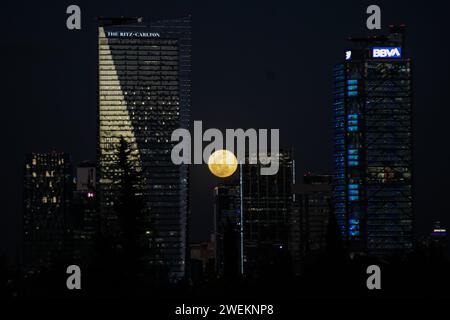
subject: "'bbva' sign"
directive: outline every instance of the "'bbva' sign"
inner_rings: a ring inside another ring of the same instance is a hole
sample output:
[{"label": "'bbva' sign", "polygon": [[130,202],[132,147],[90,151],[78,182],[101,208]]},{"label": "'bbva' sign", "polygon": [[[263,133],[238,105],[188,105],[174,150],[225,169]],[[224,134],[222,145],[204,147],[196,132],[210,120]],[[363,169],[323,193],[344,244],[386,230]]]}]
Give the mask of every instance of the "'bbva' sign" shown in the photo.
[{"label": "'bbva' sign", "polygon": [[376,47],[372,48],[372,57],[375,58],[401,58],[401,47]]}]

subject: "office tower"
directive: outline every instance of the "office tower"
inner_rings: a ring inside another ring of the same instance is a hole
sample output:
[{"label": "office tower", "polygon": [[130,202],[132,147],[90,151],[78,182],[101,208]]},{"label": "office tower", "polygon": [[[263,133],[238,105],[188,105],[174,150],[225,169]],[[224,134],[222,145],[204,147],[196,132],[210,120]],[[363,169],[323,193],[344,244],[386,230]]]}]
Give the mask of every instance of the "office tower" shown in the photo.
[{"label": "office tower", "polygon": [[70,207],[72,192],[72,182],[70,158],[68,153],[56,152],[48,153],[34,153],[26,155],[24,170],[24,177],[23,196],[24,208],[23,221],[24,267],[33,268],[50,267],[63,253],[67,231],[67,217]]},{"label": "office tower", "polygon": [[408,56],[404,44],[405,31],[403,26],[391,26],[389,35],[363,38],[350,38],[353,47],[346,52],[345,61],[334,67],[334,97],[335,151],[334,155],[335,167],[335,211],[344,242],[351,252],[365,254],[372,256],[387,256],[404,253],[412,249],[412,172],[411,73],[411,60]]},{"label": "office tower", "polygon": [[308,173],[303,176],[303,183],[294,184],[292,188],[293,196],[293,207],[291,211],[290,226],[290,237],[289,248],[293,261],[295,272],[298,274],[300,270],[302,260],[306,257],[323,252],[326,246],[326,241],[332,194],[332,176],[328,175],[313,175]]},{"label": "office tower", "polygon": [[150,254],[146,259],[149,265],[163,263],[170,269],[170,277],[174,280],[182,278],[185,273],[188,203],[188,169],[186,165],[174,165],[171,160],[171,151],[174,144],[171,140],[171,134],[175,129],[188,127],[190,104],[190,18],[157,22],[147,25],[139,18],[101,18],[99,29],[99,64],[98,155],[100,206],[103,233],[118,234],[118,218],[114,203],[117,199],[116,170],[118,144],[121,137],[131,145],[134,168],[141,178],[139,195],[143,200],[148,213],[146,219],[148,226],[142,226],[145,238],[148,234],[148,241],[155,242],[162,256],[157,258]]},{"label": "office tower", "polygon": [[261,164],[244,164],[240,166],[240,183],[242,222],[242,244],[241,271],[245,276],[252,277],[276,273],[285,268],[283,275],[291,269],[286,265],[289,258],[288,246],[289,236],[289,211],[292,205],[292,185],[294,181],[294,163],[290,152],[283,151],[279,153],[279,169],[276,175],[260,175]]},{"label": "office tower", "polygon": [[240,269],[241,263],[241,225],[240,190],[238,181],[231,181],[222,183],[214,188],[214,204],[215,226],[216,250],[216,271],[219,276],[230,277],[237,277],[241,273]]},{"label": "office tower", "polygon": [[96,181],[96,162],[85,161],[80,164],[76,170],[76,188],[73,194],[73,199],[70,214],[69,222],[71,234],[71,250],[73,260],[78,263],[87,263],[94,256],[94,245],[95,238],[98,234],[99,230],[99,223]]}]

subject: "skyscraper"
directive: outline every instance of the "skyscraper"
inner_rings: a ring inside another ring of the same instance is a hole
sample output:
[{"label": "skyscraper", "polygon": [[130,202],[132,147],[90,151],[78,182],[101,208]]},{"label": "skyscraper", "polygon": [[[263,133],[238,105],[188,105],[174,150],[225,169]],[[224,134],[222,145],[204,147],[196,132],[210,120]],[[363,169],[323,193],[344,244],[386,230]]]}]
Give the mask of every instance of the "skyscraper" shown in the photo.
[{"label": "skyscraper", "polygon": [[289,211],[292,206],[292,185],[294,181],[294,162],[290,152],[279,151],[279,169],[276,175],[260,175],[260,164],[244,164],[240,166],[240,183],[242,222],[242,246],[241,259],[242,263],[241,270],[245,276],[257,276],[278,267],[288,267],[283,272],[289,271],[290,267],[282,264],[287,261],[289,254],[288,250],[289,232]]},{"label": "skyscraper", "polygon": [[289,226],[290,224],[290,235],[289,248],[294,265],[295,273],[299,273],[302,260],[307,255],[324,252],[326,244],[326,239],[332,194],[332,177],[329,175],[312,175],[308,173],[303,176],[303,183],[298,183],[293,185],[293,207],[290,213]]},{"label": "skyscraper", "polygon": [[94,251],[94,240],[99,231],[99,224],[97,195],[96,182],[96,163],[85,161],[79,165],[76,171],[76,188],[73,193],[73,197],[69,221],[71,235],[72,257],[75,263],[87,263],[92,258]]},{"label": "skyscraper", "polygon": [[[188,127],[190,104],[190,19],[167,20],[145,25],[140,18],[101,18],[99,30],[99,106],[98,149],[100,197],[100,206],[103,231],[114,233],[117,228],[117,215],[114,208],[117,192],[114,182],[117,145],[121,136],[132,145],[136,171],[141,174],[143,182],[142,195],[150,215],[151,223],[164,263],[168,265],[171,278],[176,279],[183,277],[185,273],[188,203],[188,166],[175,166],[171,160],[171,135],[174,129]],[[149,258],[149,263],[156,262]]]},{"label": "skyscraper", "polygon": [[72,180],[70,158],[67,153],[55,152],[48,153],[34,153],[26,155],[24,170],[24,192],[23,196],[24,208],[23,221],[24,267],[50,267],[63,252],[67,233],[67,217],[70,207],[72,192]]},{"label": "skyscraper", "polygon": [[234,277],[240,274],[241,256],[241,211],[240,190],[238,181],[224,182],[214,188],[214,203],[215,225],[216,255],[216,271],[219,276]]},{"label": "skyscraper", "polygon": [[346,52],[345,61],[334,66],[334,98],[333,103],[335,131],[335,149],[334,156],[335,168],[334,187],[336,215],[344,241],[351,252],[367,254],[373,256],[387,256],[406,252],[412,248],[412,172],[411,73],[411,60],[408,56],[404,44],[405,28],[401,26],[391,26],[389,35],[360,38],[350,38],[353,47]]}]

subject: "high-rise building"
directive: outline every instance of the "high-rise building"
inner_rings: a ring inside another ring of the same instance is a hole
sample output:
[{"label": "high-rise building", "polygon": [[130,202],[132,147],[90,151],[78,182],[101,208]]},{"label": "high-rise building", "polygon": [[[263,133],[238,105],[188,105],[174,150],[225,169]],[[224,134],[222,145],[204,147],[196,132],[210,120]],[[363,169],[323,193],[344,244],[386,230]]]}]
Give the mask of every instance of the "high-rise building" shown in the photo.
[{"label": "high-rise building", "polygon": [[232,277],[240,276],[241,256],[241,211],[240,190],[238,181],[226,182],[219,185],[214,188],[214,203],[215,225],[216,255],[216,271],[219,276]]},{"label": "high-rise building", "polygon": [[87,263],[93,257],[94,251],[94,244],[95,238],[99,231],[98,201],[96,185],[96,163],[85,161],[78,166],[76,170],[76,188],[73,193],[73,197],[69,221],[71,236],[71,250],[73,260],[78,263],[82,262]]},{"label": "high-rise building", "polygon": [[303,183],[294,184],[292,188],[293,196],[293,206],[290,215],[290,233],[289,248],[294,266],[294,269],[297,274],[300,272],[301,263],[304,257],[310,255],[323,252],[326,246],[326,241],[332,194],[332,176],[328,175],[313,175],[308,173],[303,176]]},{"label": "high-rise building", "polygon": [[[178,279],[184,276],[187,249],[188,189],[188,169],[186,165],[174,165],[171,160],[171,150],[174,144],[171,140],[171,134],[176,128],[188,128],[190,104],[190,18],[174,20],[169,20],[146,24],[139,18],[101,18],[98,33],[99,74],[98,145],[100,208],[103,232],[115,233],[117,229],[118,219],[115,207],[117,197],[116,176],[117,147],[121,136],[131,144],[136,169],[140,174],[143,182],[142,197],[149,212],[152,230],[145,231],[145,234],[151,234],[159,247],[163,261],[169,268],[172,279]],[[148,257],[148,264],[162,262],[159,257],[157,262]]]},{"label": "high-rise building", "polygon": [[404,253],[412,249],[413,208],[412,203],[412,130],[411,115],[412,109],[411,60],[408,56],[404,44],[405,26],[391,26],[389,35],[360,38],[350,38],[353,47],[346,52],[345,60],[334,67],[334,98],[333,102],[335,133],[335,148],[334,157],[335,167],[334,188],[336,217],[338,221],[344,242],[352,253],[360,253],[372,256],[386,256]]},{"label": "high-rise building", "polygon": [[289,237],[289,211],[292,206],[292,185],[294,181],[294,162],[290,152],[280,151],[278,159],[279,163],[279,171],[274,175],[260,175],[261,164],[244,164],[240,166],[240,186],[242,219],[241,256],[241,272],[246,276],[258,276],[262,273],[270,272],[284,267],[291,268],[285,264],[289,259],[288,245]]},{"label": "high-rise building", "polygon": [[55,152],[48,153],[34,153],[26,155],[24,170],[23,200],[24,204],[23,225],[23,261],[26,268],[50,267],[63,252],[67,233],[67,218],[70,208],[72,193],[72,179],[70,158],[67,153]]}]

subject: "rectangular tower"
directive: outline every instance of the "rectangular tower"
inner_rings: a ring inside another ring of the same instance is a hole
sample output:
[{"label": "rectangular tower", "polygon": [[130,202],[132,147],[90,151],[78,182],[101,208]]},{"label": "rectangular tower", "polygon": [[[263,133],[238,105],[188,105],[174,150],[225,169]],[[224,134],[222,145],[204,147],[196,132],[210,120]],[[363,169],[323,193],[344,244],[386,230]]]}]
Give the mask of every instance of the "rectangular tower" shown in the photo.
[{"label": "rectangular tower", "polygon": [[[150,220],[163,261],[169,267],[171,279],[178,279],[183,277],[185,273],[188,203],[188,167],[174,165],[171,160],[171,135],[174,129],[188,127],[190,104],[190,18],[157,22],[149,25],[144,24],[140,18],[100,19],[98,52],[99,56],[98,160],[99,164],[100,208],[103,232],[114,233],[117,228],[117,215],[114,208],[117,192],[115,185],[115,165],[119,139],[123,137],[131,144],[136,165],[136,169],[141,175],[144,186],[142,192],[146,207],[150,213]],[[160,262],[150,259],[149,263]]]},{"label": "rectangular tower", "polygon": [[214,203],[215,225],[216,255],[216,271],[218,275],[228,277],[235,277],[240,275],[241,257],[241,231],[240,190],[238,181],[233,181],[220,184],[214,188]]},{"label": "rectangular tower", "polygon": [[312,175],[308,173],[303,176],[303,183],[293,184],[293,207],[291,211],[290,226],[290,240],[289,247],[295,270],[297,274],[299,273],[302,259],[308,256],[313,256],[321,253],[325,250],[329,219],[332,194],[332,176],[328,175]]},{"label": "rectangular tower", "polygon": [[412,202],[412,131],[411,114],[412,110],[411,61],[407,56],[404,44],[404,26],[391,26],[389,35],[364,38],[350,38],[354,47],[346,52],[345,61],[334,67],[334,97],[335,151],[334,155],[335,167],[334,189],[335,193],[335,212],[344,240],[351,252],[367,254],[373,256],[386,256],[405,253],[412,248],[412,223],[413,219]]},{"label": "rectangular tower", "polygon": [[288,249],[289,235],[289,212],[292,206],[292,185],[294,181],[294,163],[291,152],[280,151],[278,159],[279,163],[279,171],[274,175],[260,175],[261,164],[240,164],[240,183],[242,222],[242,273],[246,276],[256,276],[278,272],[283,268],[290,271],[290,266],[286,265],[289,255]]},{"label": "rectangular tower", "polygon": [[96,182],[96,162],[85,161],[76,168],[76,188],[73,194],[72,204],[70,212],[71,242],[71,246],[72,258],[74,262],[81,264],[90,262],[94,255],[95,239],[99,231],[99,224],[97,195]]},{"label": "rectangular tower", "polygon": [[23,226],[24,258],[24,266],[37,268],[50,266],[62,255],[66,241],[68,224],[67,220],[70,207],[73,185],[71,170],[70,158],[68,154],[60,152],[51,152],[49,153],[34,153],[26,155],[24,170],[23,200],[24,204]]}]

